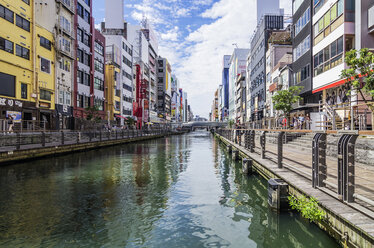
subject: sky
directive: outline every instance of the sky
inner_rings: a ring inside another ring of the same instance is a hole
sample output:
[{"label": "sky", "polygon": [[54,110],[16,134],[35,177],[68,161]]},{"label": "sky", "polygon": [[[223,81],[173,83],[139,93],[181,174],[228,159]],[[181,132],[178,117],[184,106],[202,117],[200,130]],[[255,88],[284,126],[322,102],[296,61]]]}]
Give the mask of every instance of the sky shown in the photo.
[{"label": "sky", "polygon": [[[172,70],[179,80],[181,86],[188,95],[188,103],[191,107],[194,114],[205,117],[209,116],[214,96],[214,92],[222,82],[222,61],[224,55],[231,55],[236,43],[239,48],[249,48],[249,42],[257,23],[255,0],[124,0],[125,6],[124,12],[126,21],[131,24],[139,24],[143,17],[147,17],[153,27],[158,38],[159,46],[159,55],[168,59],[172,66]],[[105,19],[105,0],[93,0],[93,16],[97,25]],[[285,13],[291,13],[291,0],[280,0],[280,7],[285,9]]]}]

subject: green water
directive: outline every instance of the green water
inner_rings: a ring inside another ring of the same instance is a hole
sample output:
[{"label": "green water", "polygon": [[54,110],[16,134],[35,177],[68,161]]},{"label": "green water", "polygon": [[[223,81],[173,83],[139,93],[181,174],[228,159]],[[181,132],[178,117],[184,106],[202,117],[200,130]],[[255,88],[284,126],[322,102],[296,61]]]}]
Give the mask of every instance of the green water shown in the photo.
[{"label": "green water", "polygon": [[338,247],[337,243],[314,225],[309,223],[294,213],[276,214],[267,207],[267,182],[257,176],[246,178],[240,174],[239,166],[233,163],[220,146],[209,133],[201,131],[179,136],[98,150],[61,157],[44,159],[0,168],[0,247],[249,247]]}]

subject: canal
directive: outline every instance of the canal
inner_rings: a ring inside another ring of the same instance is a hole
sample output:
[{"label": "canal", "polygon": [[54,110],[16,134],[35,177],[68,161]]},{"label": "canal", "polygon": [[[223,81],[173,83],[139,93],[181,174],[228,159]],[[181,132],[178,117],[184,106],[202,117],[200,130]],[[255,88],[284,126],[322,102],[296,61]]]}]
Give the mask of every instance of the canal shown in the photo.
[{"label": "canal", "polygon": [[267,207],[267,182],[258,176],[245,177],[241,175],[239,164],[234,164],[218,143],[208,132],[198,131],[189,134],[75,154],[54,158],[43,159],[0,168],[0,247],[250,247],[338,247],[337,243],[325,233],[295,213],[276,214]]}]

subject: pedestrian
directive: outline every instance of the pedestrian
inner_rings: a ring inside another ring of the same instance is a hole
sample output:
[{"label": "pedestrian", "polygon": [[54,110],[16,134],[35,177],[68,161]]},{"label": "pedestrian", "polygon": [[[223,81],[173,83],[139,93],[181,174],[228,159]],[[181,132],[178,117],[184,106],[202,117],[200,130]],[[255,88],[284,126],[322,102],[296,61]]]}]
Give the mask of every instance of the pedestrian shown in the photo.
[{"label": "pedestrian", "polygon": [[13,118],[10,114],[8,117],[8,131],[9,133],[13,133],[13,130],[14,122]]},{"label": "pedestrian", "polygon": [[305,119],[303,114],[299,115],[299,129],[303,129]]},{"label": "pedestrian", "polygon": [[306,129],[310,130],[311,128],[311,119],[309,115],[310,114],[306,114],[305,120],[306,124]]}]

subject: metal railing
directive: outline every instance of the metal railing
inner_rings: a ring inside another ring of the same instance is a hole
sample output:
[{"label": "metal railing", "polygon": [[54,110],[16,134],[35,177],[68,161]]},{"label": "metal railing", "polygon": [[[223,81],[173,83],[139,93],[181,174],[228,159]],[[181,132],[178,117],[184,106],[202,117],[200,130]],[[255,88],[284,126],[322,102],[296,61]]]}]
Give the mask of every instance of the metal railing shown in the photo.
[{"label": "metal railing", "polygon": [[[356,156],[356,141],[362,139],[368,139],[363,136],[374,136],[374,131],[348,131],[350,130],[313,132],[310,130],[285,130],[263,129],[259,130],[251,129],[218,129],[215,133],[244,148],[250,153],[255,153],[261,156],[261,158],[270,160],[277,164],[279,168],[284,168],[292,171],[311,181],[313,187],[324,191],[340,200],[357,208],[357,205],[364,207],[371,211],[374,217],[374,170],[373,163],[367,159],[369,164],[358,163]],[[336,157],[331,156],[332,153],[337,153]],[[296,145],[292,143],[297,141]]]},{"label": "metal railing", "polygon": [[45,147],[57,147],[63,145],[68,145],[115,140],[126,140],[140,137],[159,136],[165,136],[167,135],[184,133],[184,131],[180,131],[168,129],[138,130],[128,130],[120,130],[104,131],[100,130],[76,131],[45,132],[23,133],[18,132],[0,136],[0,153],[18,150],[24,150]]}]

